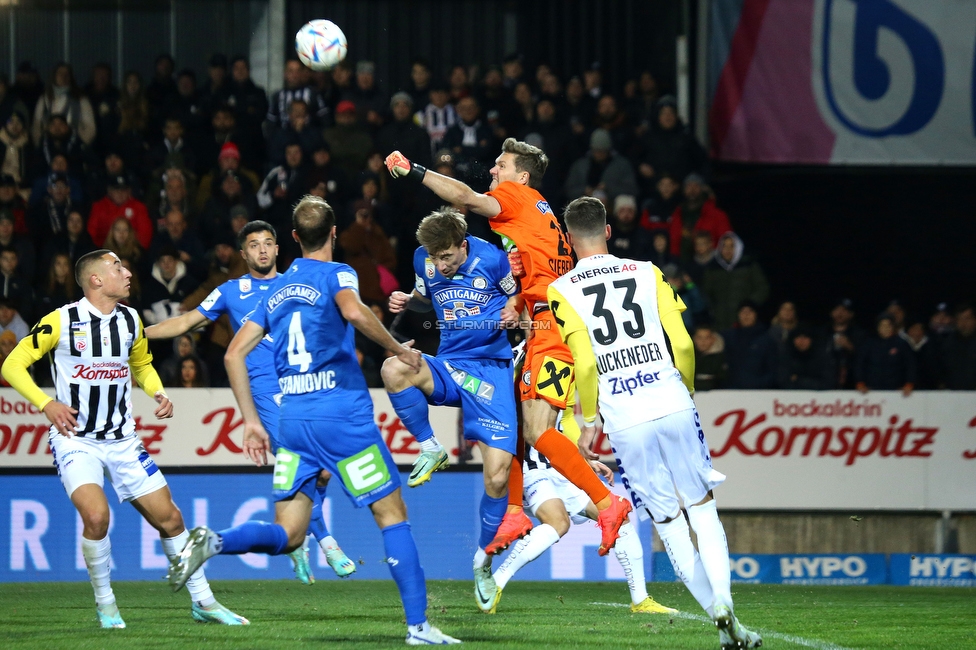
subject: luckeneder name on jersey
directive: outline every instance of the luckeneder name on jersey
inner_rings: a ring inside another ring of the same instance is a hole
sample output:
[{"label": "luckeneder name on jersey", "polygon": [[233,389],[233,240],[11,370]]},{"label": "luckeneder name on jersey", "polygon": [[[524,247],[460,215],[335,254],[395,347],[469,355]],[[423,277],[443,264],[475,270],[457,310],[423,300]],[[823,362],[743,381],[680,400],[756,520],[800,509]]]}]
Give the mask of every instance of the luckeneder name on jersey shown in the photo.
[{"label": "luckeneder name on jersey", "polygon": [[507,256],[495,246],[477,237],[467,235],[468,257],[452,278],[447,278],[438,271],[423,247],[418,247],[414,254],[415,286],[418,293],[431,301],[440,324],[440,342],[436,356],[450,359],[454,357],[510,360],[512,356],[506,330],[500,329],[501,312],[509,297],[517,293],[518,285],[512,274]]},{"label": "luckeneder name on jersey", "polygon": [[358,413],[371,419],[373,406],[363,374],[356,357],[353,326],[343,318],[335,299],[337,293],[345,289],[358,290],[358,279],[354,270],[348,265],[302,258],[294,261],[255,311],[252,320],[271,334],[278,389],[282,394],[280,419],[336,419]]},{"label": "luckeneder name on jersey", "polygon": [[[223,314],[227,314],[235,334],[252,316],[262,299],[270,295],[280,276],[268,279],[256,279],[248,274],[239,278],[230,280],[215,288],[197,308],[199,312],[212,322]],[[280,392],[274,364],[272,340],[267,335],[247,356],[246,361],[252,392],[256,394],[267,394],[274,395]]]},{"label": "luckeneder name on jersey", "polygon": [[553,282],[550,291],[550,303],[553,313],[566,335],[583,329],[587,331],[596,360],[599,377],[599,407],[606,432],[616,431],[695,407],[693,402],[670,355],[661,321],[660,304],[683,311],[685,306],[665,281],[661,272],[651,263],[621,259],[611,255],[597,255],[581,259],[575,269]]}]

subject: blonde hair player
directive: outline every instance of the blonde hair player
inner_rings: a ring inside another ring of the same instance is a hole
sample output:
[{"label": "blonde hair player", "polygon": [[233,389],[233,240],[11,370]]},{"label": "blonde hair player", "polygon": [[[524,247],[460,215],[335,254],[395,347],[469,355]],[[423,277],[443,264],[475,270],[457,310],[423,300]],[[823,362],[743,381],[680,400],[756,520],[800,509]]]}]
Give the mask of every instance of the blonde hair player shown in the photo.
[{"label": "blonde hair player", "polygon": [[[581,197],[566,206],[565,222],[579,261],[576,267],[549,285],[548,301],[562,336],[573,353],[584,422],[594,422],[597,402],[625,485],[636,508],[643,517],[651,517],[676,572],[718,627],[722,649],[756,648],[762,645],[762,637],[739,624],[733,612],[728,545],[711,491],[726,479],[714,469],[693,399],[694,347],[680,315],[686,306],[666,282],[660,269],[648,262],[637,262],[608,255],[607,244],[610,234],[603,203],[591,197]],[[578,445],[582,454],[596,458],[590,448],[596,435],[593,424],[583,426]],[[679,495],[699,542],[696,552],[678,500]]]},{"label": "blonde hair player", "polygon": [[[103,628],[125,628],[110,582],[109,506],[103,488],[103,476],[108,476],[121,502],[129,501],[160,534],[163,551],[172,559],[182,551],[189,537],[179,508],[174,503],[166,481],[136,435],[132,409],[132,377],[158,405],[154,413],[159,420],[173,417],[173,407],[153,366],[142,324],[135,309],[119,303],[129,296],[131,275],[114,252],[102,249],[83,255],[76,264],[75,277],[85,296],[46,315],[9,355],[1,370],[4,378],[51,421],[49,442],[62,483],[83,522],[81,546],[95,594],[98,618]],[[190,579],[191,615],[197,621],[246,626],[249,621],[217,603],[201,567]],[[29,376],[28,367],[48,353],[53,353],[57,401],[44,393]]]}]

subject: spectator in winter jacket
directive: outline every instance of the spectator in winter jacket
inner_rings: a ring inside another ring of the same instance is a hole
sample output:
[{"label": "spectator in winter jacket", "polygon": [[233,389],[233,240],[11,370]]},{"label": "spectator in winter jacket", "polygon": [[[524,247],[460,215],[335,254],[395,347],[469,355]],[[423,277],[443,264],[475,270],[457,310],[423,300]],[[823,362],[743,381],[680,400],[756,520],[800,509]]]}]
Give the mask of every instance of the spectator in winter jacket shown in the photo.
[{"label": "spectator in winter jacket", "polygon": [[420,164],[426,167],[432,165],[430,138],[427,131],[415,122],[412,99],[407,92],[398,92],[390,99],[390,108],[392,112],[393,120],[381,128],[375,138],[376,148],[380,151],[400,151],[412,161],[416,160]]},{"label": "spectator in winter jacket", "polygon": [[476,186],[480,183],[487,182],[489,176],[488,172],[492,166],[497,150],[493,129],[482,117],[479,101],[470,96],[460,100],[457,105],[459,119],[456,124],[448,129],[443,141],[444,148],[449,149],[454,158],[455,171],[459,179],[472,186]]},{"label": "spectator in winter jacket", "polygon": [[233,171],[241,183],[244,190],[253,193],[259,186],[260,180],[255,172],[243,166],[240,152],[237,146],[232,142],[228,142],[222,147],[216,160],[217,166],[204,175],[197,190],[195,200],[195,206],[197,214],[201,213],[208,202],[217,191],[218,186],[228,171]]},{"label": "spectator in winter jacket", "polygon": [[722,235],[732,230],[727,214],[717,206],[711,191],[704,183],[703,177],[694,173],[686,177],[683,184],[684,200],[673,214],[670,222],[672,254],[680,256],[683,261],[687,261],[693,254],[693,236],[696,231],[705,231],[711,234],[713,244],[717,246]]},{"label": "spectator in winter jacket", "polygon": [[778,355],[782,357],[792,345],[793,333],[799,324],[795,303],[791,301],[784,301],[779,307],[776,315],[772,320],[771,325],[768,332],[776,347]]},{"label": "spectator in winter jacket", "polygon": [[143,289],[143,301],[146,306],[142,314],[145,323],[154,324],[181,313],[180,304],[200,283],[187,273],[186,265],[179,258],[179,252],[173,247],[161,249],[157,254],[157,262],[152,266],[151,277]]},{"label": "spectator in winter jacket", "polygon": [[19,267],[26,278],[33,280],[35,276],[36,264],[35,246],[27,235],[17,234],[15,230],[15,217],[11,212],[0,208],[0,250],[11,249],[18,253]]},{"label": "spectator in winter jacket", "polygon": [[148,216],[148,211],[145,204],[133,198],[127,180],[124,176],[119,176],[109,180],[107,196],[95,203],[92,207],[88,223],[88,231],[96,246],[102,246],[107,235],[112,225],[117,218],[124,217],[130,221],[143,250],[149,249],[154,231],[154,227]]},{"label": "spectator in winter jacket", "polygon": [[584,196],[592,196],[595,191],[604,190],[611,202],[620,194],[636,196],[639,192],[631,163],[626,158],[613,151],[611,138],[605,129],[595,129],[590,138],[590,149],[588,154],[574,162],[569,171],[565,186],[565,199],[570,200]]},{"label": "spectator in winter jacket", "polygon": [[671,265],[677,266],[677,259],[670,254],[670,248],[669,235],[668,230],[658,229],[649,231],[651,239],[651,251],[649,260],[662,269],[666,266]]},{"label": "spectator in winter jacket", "polygon": [[909,319],[909,325],[901,336],[914,352],[917,369],[917,388],[923,390],[932,390],[940,387],[940,351],[936,340],[928,336],[924,323],[918,319]]},{"label": "spectator in winter jacket", "polygon": [[854,321],[854,305],[850,299],[845,298],[838,301],[831,310],[830,315],[831,322],[825,333],[825,338],[829,338],[832,342],[830,348],[834,367],[836,371],[836,380],[833,388],[840,389],[846,389],[853,388],[855,384],[854,375],[855,362],[860,348],[867,337],[866,333]]},{"label": "spectator in winter jacket", "polygon": [[67,216],[64,230],[53,236],[47,238],[41,248],[40,263],[37,268],[44,269],[49,267],[53,258],[56,254],[63,253],[69,257],[72,269],[79,258],[85,254],[96,249],[85,227],[84,216],[76,209],[71,209]]},{"label": "spectator in winter jacket", "polygon": [[711,265],[716,255],[716,251],[710,234],[701,230],[693,235],[693,248],[694,254],[685,269],[688,273],[697,284],[702,285],[704,281],[705,272]]},{"label": "spectator in winter jacket", "polygon": [[356,108],[352,101],[344,100],[338,103],[335,110],[335,126],[325,129],[323,135],[329,147],[332,164],[340,169],[347,178],[355,178],[364,167],[369,153],[373,148],[373,139],[369,132],[358,123]]},{"label": "spectator in winter jacket", "polygon": [[827,343],[817,339],[811,329],[803,325],[798,325],[789,331],[788,337],[778,363],[779,370],[778,387],[786,389],[813,390],[827,390],[833,388],[835,372]]},{"label": "spectator in winter jacket", "polygon": [[[288,232],[292,219],[292,207],[309,191],[307,176],[303,163],[305,156],[301,145],[296,138],[286,145],[283,152],[284,158],[283,164],[272,168],[264,180],[256,195],[257,202],[260,208],[265,211],[265,218],[280,232]],[[280,243],[285,248],[290,248],[287,240]],[[292,119],[289,128],[295,123]]]},{"label": "spectator in winter jacket", "polygon": [[748,300],[758,305],[763,304],[768,297],[769,287],[764,274],[758,263],[743,253],[744,246],[741,240],[734,232],[724,234],[719,243],[718,253],[705,272],[702,288],[713,315],[716,326],[720,328],[727,328],[732,326],[736,319],[739,308],[743,301]]},{"label": "spectator in winter jacket", "polygon": [[180,259],[186,266],[188,272],[198,280],[202,280],[207,276],[208,261],[206,257],[206,251],[200,238],[194,231],[188,229],[187,219],[184,214],[174,207],[166,216],[163,222],[163,228],[156,236],[153,246],[153,258],[157,258],[158,252],[167,247],[171,247],[177,250]]},{"label": "spectator in winter jacket", "polygon": [[18,187],[28,187],[31,173],[30,167],[34,154],[32,145],[27,132],[27,117],[22,104],[17,102],[18,109],[5,118],[0,118],[0,175],[10,175],[14,180]]},{"label": "spectator in winter jacket", "polygon": [[677,99],[671,95],[666,95],[658,101],[654,123],[642,140],[643,155],[638,166],[640,179],[646,191],[666,172],[673,174],[679,179],[686,178],[690,173],[703,173],[707,158],[703,149],[680,121],[677,112]]},{"label": "spectator in winter jacket", "polygon": [[637,221],[636,200],[632,195],[620,194],[615,200],[613,206],[613,218],[610,237],[607,243],[609,253],[619,257],[641,261],[652,261],[652,242],[650,233],[640,227]]},{"label": "spectator in winter jacket", "polygon": [[942,359],[943,377],[945,387],[951,390],[976,390],[976,310],[971,303],[963,303],[955,309],[955,331],[947,336],[944,342]]},{"label": "spectator in winter jacket", "polygon": [[775,387],[777,372],[777,364],[776,351],[764,325],[758,319],[758,305],[754,302],[745,299],[737,311],[737,326],[722,333],[726,344],[726,355],[729,366],[729,388],[740,389],[767,389]]},{"label": "spectator in winter jacket", "polygon": [[263,151],[264,141],[262,131],[262,124],[269,110],[269,103],[264,89],[252,81],[248,58],[237,54],[231,61],[231,77],[226,89],[226,102],[234,111],[235,121],[239,135],[246,145],[245,151]]},{"label": "spectator in winter jacket", "polygon": [[725,342],[722,336],[713,330],[711,326],[703,324],[696,327],[692,338],[695,346],[695,380],[694,385],[696,392],[717,389],[726,387],[728,378],[728,365],[725,352]]},{"label": "spectator in winter jacket", "polygon": [[96,138],[96,123],[91,105],[75,81],[70,64],[63,62],[55,66],[50,83],[35,106],[32,134],[35,142],[39,143],[48,126],[49,121],[54,114],[62,114],[71,128],[85,144],[89,144]]},{"label": "spectator in winter jacket", "polygon": [[669,232],[672,216],[682,202],[681,186],[670,173],[665,172],[658,178],[653,192],[646,193],[642,207],[641,226],[651,230],[663,229]]},{"label": "spectator in winter jacket", "polygon": [[17,252],[12,248],[0,249],[0,296],[13,302],[24,319],[29,322],[34,322],[35,315],[33,310],[34,300],[34,294],[31,280],[26,277],[20,269]]},{"label": "spectator in winter jacket", "polygon": [[381,288],[380,271],[377,266],[382,265],[391,276],[395,272],[396,264],[396,254],[383,230],[374,222],[371,207],[364,202],[357,206],[354,222],[341,233],[338,243],[343,253],[345,262],[355,270],[359,279],[359,292],[363,300],[382,302],[389,297]]},{"label": "spectator in winter jacket", "polygon": [[661,268],[665,278],[673,290],[682,300],[687,309],[681,313],[686,329],[691,333],[698,325],[711,321],[707,305],[698,288],[688,275],[675,264],[669,264]]},{"label": "spectator in winter jacket", "polygon": [[305,158],[310,158],[314,150],[319,147],[323,140],[321,131],[310,123],[308,105],[302,100],[295,99],[288,108],[289,119],[286,126],[275,131],[271,137],[269,147],[269,166],[274,167],[285,164],[285,147],[292,143],[298,143]]},{"label": "spectator in winter jacket", "polygon": [[909,345],[897,335],[894,317],[885,311],[877,318],[877,328],[878,338],[872,338],[865,341],[858,354],[855,370],[856,386],[861,393],[870,390],[901,390],[904,396],[910,395],[917,380],[917,368],[914,355]]},{"label": "spectator in winter jacket", "polygon": [[64,172],[55,172],[48,176],[46,192],[40,199],[37,204],[31,206],[29,218],[31,235],[39,247],[52,237],[64,232],[69,214],[74,208],[68,177]]}]

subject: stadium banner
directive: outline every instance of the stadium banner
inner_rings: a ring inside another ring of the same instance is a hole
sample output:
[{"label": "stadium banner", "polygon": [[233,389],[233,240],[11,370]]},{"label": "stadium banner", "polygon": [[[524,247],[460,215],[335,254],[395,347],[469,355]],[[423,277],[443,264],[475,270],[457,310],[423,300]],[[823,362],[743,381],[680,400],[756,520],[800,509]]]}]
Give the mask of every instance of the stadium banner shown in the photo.
[{"label": "stadium banner", "polygon": [[[133,391],[133,412],[136,422],[136,430],[149,454],[159,467],[253,466],[242,454],[243,421],[232,392],[229,388],[197,389],[166,389],[174,404],[174,418],[159,421],[153,416],[156,403],[141,391]],[[47,441],[50,425],[44,416],[12,389],[0,389],[0,468],[18,467],[29,468],[52,467],[52,461]],[[373,388],[370,392],[373,401],[375,421],[397,464],[411,464],[420,452],[419,445],[397,416],[384,390]],[[459,408],[439,407],[430,409],[430,421],[437,437],[444,447],[452,451],[452,462],[458,462],[458,424]],[[480,452],[473,448],[473,462],[480,463]]]},{"label": "stadium banner", "polygon": [[[750,554],[729,556],[733,582],[742,583],[805,585],[878,585],[888,583],[888,568],[885,554],[790,555]],[[679,582],[666,553],[656,551],[654,564],[655,568],[654,581],[663,582]]]},{"label": "stadium banner", "polygon": [[[715,468],[729,477],[717,491],[721,508],[797,510],[877,509],[976,510],[976,400],[967,392],[916,392],[906,398],[898,392],[714,391],[697,393],[695,398]],[[172,389],[176,416],[159,422],[152,415],[156,403],[137,391],[133,403],[139,436],[157,465],[164,467],[250,467],[240,452],[242,422],[230,389]],[[0,469],[51,468],[46,419],[11,389],[0,389]],[[398,465],[410,465],[420,449],[394,412],[384,391],[373,389],[372,394],[377,424]],[[457,408],[430,408],[430,416],[435,433],[456,464],[460,457]],[[605,461],[614,461],[611,441],[601,432],[595,447]],[[480,464],[480,453],[474,447],[471,463]]]},{"label": "stadium banner", "polygon": [[909,554],[892,554],[890,560],[890,570],[891,584],[914,586],[939,586],[976,587],[976,556],[959,555]]},{"label": "stadium banner", "polygon": [[[20,476],[0,474],[0,582],[88,581],[80,544],[83,524],[55,475]],[[480,531],[478,507],[483,491],[483,476],[472,472],[438,473],[429,485],[413,490],[403,489],[411,524],[425,572],[428,579],[472,580],[471,563]],[[271,498],[271,472],[259,474],[168,474],[167,480],[188,527],[206,525],[218,530],[251,520],[273,521],[274,504]],[[597,554],[601,533],[595,525],[575,525],[556,545],[520,571],[514,580],[557,580],[620,581],[620,603],[630,602],[624,571],[612,552],[604,558]],[[129,504],[119,504],[112,489],[106,486],[112,512],[110,531],[114,580],[159,580],[160,598],[186,599],[184,593],[174,597],[162,580],[169,567],[157,534]],[[327,526],[349,557],[357,563],[357,579],[389,579],[382,537],[367,509],[356,509],[334,481],[322,508]],[[251,554],[238,556],[219,556],[209,560],[205,570],[211,579],[295,579],[289,558]],[[650,522],[640,522],[631,515],[644,545],[645,576],[653,576]],[[316,580],[336,578],[314,541],[310,557]],[[494,560],[497,568],[504,558]]]},{"label": "stadium banner", "polygon": [[865,509],[976,510],[976,401],[972,392],[917,392],[906,398],[900,392],[726,391],[714,391],[695,395],[714,467],[729,477],[715,492],[721,508],[798,510]]},{"label": "stadium banner", "polygon": [[968,165],[976,164],[976,76],[972,70],[976,47],[976,3],[971,0],[876,0],[738,0],[709,3],[709,55],[707,67],[710,104],[709,127],[713,157],[731,161],[774,163],[837,164]]}]

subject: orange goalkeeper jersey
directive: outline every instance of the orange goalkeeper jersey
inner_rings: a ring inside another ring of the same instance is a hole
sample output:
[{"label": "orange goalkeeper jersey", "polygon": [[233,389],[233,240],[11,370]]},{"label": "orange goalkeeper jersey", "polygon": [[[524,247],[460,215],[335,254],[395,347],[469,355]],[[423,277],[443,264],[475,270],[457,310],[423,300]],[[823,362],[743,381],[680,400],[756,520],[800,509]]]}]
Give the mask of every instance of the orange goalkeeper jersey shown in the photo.
[{"label": "orange goalkeeper jersey", "polygon": [[547,305],[547,289],[551,282],[573,269],[572,251],[558,222],[548,203],[538,191],[522,184],[505,181],[486,194],[495,198],[501,206],[501,212],[489,220],[491,228],[501,236],[507,252],[516,248],[520,253],[526,276],[521,279],[521,292],[531,315],[536,304]]}]

